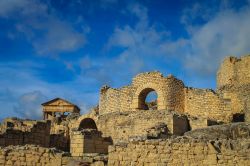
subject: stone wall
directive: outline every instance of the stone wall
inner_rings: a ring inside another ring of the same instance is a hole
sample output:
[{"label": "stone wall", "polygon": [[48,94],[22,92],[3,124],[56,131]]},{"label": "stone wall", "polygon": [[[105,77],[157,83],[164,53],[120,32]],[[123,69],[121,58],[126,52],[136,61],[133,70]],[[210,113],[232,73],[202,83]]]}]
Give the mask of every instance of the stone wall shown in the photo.
[{"label": "stone wall", "polygon": [[193,116],[188,116],[189,126],[189,130],[193,130],[202,128],[206,128],[206,127],[219,124],[219,122],[211,120],[206,118]]},{"label": "stone wall", "polygon": [[50,146],[48,147],[55,147],[61,150],[69,152],[70,144],[70,137],[66,137],[63,133],[61,134],[50,134]]},{"label": "stone wall", "polygon": [[82,165],[91,166],[102,166],[106,165],[107,161],[107,157],[106,155],[94,154],[85,154],[81,157],[73,157],[68,153],[54,149],[55,148],[47,148],[31,145],[27,145],[23,146],[10,146],[2,148],[0,146],[0,165],[13,166],[13,165],[18,166],[52,166],[84,166]]},{"label": "stone wall", "polygon": [[103,87],[101,90],[99,104],[99,113],[102,114],[113,112],[121,112],[129,108],[132,100],[132,95],[131,97],[132,91],[132,87],[126,87],[119,89],[115,89],[108,87]]},{"label": "stone wall", "polygon": [[74,120],[68,121],[70,120],[68,120],[60,122],[52,121],[51,125],[50,134],[50,147],[57,147],[57,148],[65,151],[69,151],[70,143],[70,135],[71,129],[72,127],[70,126]]},{"label": "stone wall", "polygon": [[112,144],[112,141],[108,138],[103,138],[101,134],[102,133],[96,130],[87,129],[80,131],[76,131],[72,132],[70,146],[70,152],[72,156],[83,156],[85,152],[86,153],[98,153],[107,154],[108,152],[108,146]]},{"label": "stone wall", "polygon": [[127,144],[124,143],[119,145],[109,146],[109,158],[108,165],[117,166],[121,165],[125,166],[136,165],[148,165],[152,166],[179,165],[225,165],[249,165],[250,161],[250,150],[249,146],[250,142],[250,139],[229,140],[209,141],[205,141],[198,139],[188,139],[184,137],[180,138],[164,140],[154,140],[138,141],[130,142]]},{"label": "stone wall", "polygon": [[241,86],[235,85],[225,86],[222,88],[218,90],[218,93],[229,103],[231,103],[231,111],[232,115],[241,114],[245,115],[244,116],[244,120],[247,122],[250,122],[250,84],[246,84],[244,85],[239,85]]},{"label": "stone wall", "polygon": [[145,73],[142,73],[133,78],[132,84],[119,89],[114,89],[106,86],[102,88],[100,94],[99,109],[99,113],[102,114],[113,112],[122,112],[130,110],[131,111],[140,110],[144,110],[145,99],[148,93],[152,91],[156,92],[158,96],[157,101],[158,110],[172,110],[180,112],[184,112],[184,92],[183,90],[184,86],[183,82],[177,79],[171,75],[165,77],[159,72],[149,72]]},{"label": "stone wall", "polygon": [[44,121],[24,121],[12,119],[6,119],[2,125],[1,126],[0,142],[0,146],[17,145],[33,144],[42,146],[47,147],[51,146],[50,145],[50,134],[49,136],[50,128],[50,122]]},{"label": "stone wall", "polygon": [[224,89],[221,89],[220,92],[227,100],[231,102],[232,112],[232,114],[236,115],[237,114],[242,114],[244,115],[244,119],[246,122],[250,122],[250,84],[246,85],[236,86],[227,87],[224,87]]},{"label": "stone wall", "polygon": [[186,113],[193,116],[200,117],[217,120],[226,122],[230,122],[232,118],[231,103],[231,102],[225,99],[224,99],[218,94],[212,90],[208,89],[207,89],[186,88],[185,89],[185,113]]},{"label": "stone wall", "polygon": [[[250,99],[249,94],[250,90],[243,92],[246,95],[242,95],[242,93],[229,93],[228,90],[225,96],[225,91],[215,91],[208,89],[200,89],[184,87],[183,82],[173,77],[174,76],[163,77],[163,75],[158,72],[150,72],[148,73],[142,73],[133,78],[132,84],[119,89],[115,89],[108,87],[103,87],[101,90],[99,106],[99,112],[101,116],[106,113],[144,110],[143,106],[145,102],[145,98],[150,91],[155,90],[158,96],[157,100],[157,104],[158,110],[173,110],[178,112],[187,114],[193,116],[199,117],[226,122],[229,122],[233,120],[233,114],[242,112],[244,106],[250,107],[249,100]],[[246,84],[245,87],[241,87],[242,91],[246,90]],[[240,99],[239,95],[240,96],[245,96],[245,99]],[[230,98],[228,98],[228,94],[230,94]]]},{"label": "stone wall", "polygon": [[163,133],[170,135],[174,134],[177,135],[181,135],[188,130],[188,122],[186,117],[174,112],[163,110],[156,110],[152,111],[148,110],[141,110],[137,111],[129,112],[118,113],[120,112],[106,114],[99,116],[96,122],[99,131],[101,131],[105,137],[112,137],[113,141],[116,142],[122,139],[127,141],[130,137],[141,136],[156,135],[149,132],[159,132],[152,129],[160,125],[164,125],[167,129],[167,133]]},{"label": "stone wall", "polygon": [[237,85],[237,86],[245,84],[250,84],[250,55],[246,56],[244,56],[240,58],[233,57],[229,57],[225,58],[219,69],[217,73],[217,88],[220,89],[224,87],[224,86]]},{"label": "stone wall", "polygon": [[157,110],[171,110],[182,113],[185,113],[189,115],[226,122],[234,121],[234,115],[243,113],[245,117],[245,121],[250,121],[250,65],[250,55],[239,58],[233,57],[226,58],[219,68],[217,75],[217,90],[215,91],[208,89],[198,89],[185,87],[182,81],[177,79],[171,75],[165,77],[159,72],[148,72],[139,74],[133,78],[131,85],[126,86],[119,89],[110,88],[106,86],[101,89],[99,104],[99,111],[100,115],[107,113],[145,110],[145,99],[148,93],[152,91],[156,92],[158,96],[157,101]]},{"label": "stone wall", "polygon": [[186,132],[184,135],[185,136],[199,139],[206,140],[225,139],[235,139],[233,140],[245,138],[250,138],[250,123],[242,122],[237,122],[239,123],[234,123],[219,125],[210,126],[205,128],[202,128]]},{"label": "stone wall", "polygon": [[232,112],[235,114],[239,113],[244,114],[245,118],[245,122],[246,121],[250,122],[250,55],[239,58],[233,57],[229,57],[224,60],[219,69],[217,73],[217,91],[226,98],[226,99],[232,103]]},{"label": "stone wall", "polygon": [[23,146],[9,146],[4,148],[0,148],[0,165],[10,165],[8,166],[17,165],[21,165],[25,166],[32,165],[37,165],[60,166],[62,165],[62,161],[63,153],[55,150],[56,149],[51,149],[40,147],[39,147],[32,145],[27,145]]},{"label": "stone wall", "polygon": [[0,146],[17,145],[21,145],[30,144],[39,145],[45,147],[55,147],[61,150],[68,151],[69,151],[69,147],[70,139],[69,135],[70,133],[69,127],[71,123],[67,123],[67,121],[62,122],[64,123],[59,123],[48,121],[43,120],[39,121],[29,120],[23,120],[15,118],[6,118],[0,126]]},{"label": "stone wall", "polygon": [[42,120],[37,121],[35,120],[26,120],[15,118],[6,118],[0,126],[0,132],[2,133],[6,131],[7,129],[11,129],[20,131],[25,132],[29,132],[35,128],[38,128],[43,130],[48,129],[50,129],[50,122]]}]

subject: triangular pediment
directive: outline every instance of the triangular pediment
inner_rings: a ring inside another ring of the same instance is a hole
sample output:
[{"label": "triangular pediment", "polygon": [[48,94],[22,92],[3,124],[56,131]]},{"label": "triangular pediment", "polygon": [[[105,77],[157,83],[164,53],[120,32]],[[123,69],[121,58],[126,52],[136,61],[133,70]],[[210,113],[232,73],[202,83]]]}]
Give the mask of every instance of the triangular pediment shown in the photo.
[{"label": "triangular pediment", "polygon": [[75,106],[75,105],[66,100],[60,98],[56,98],[54,99],[49,101],[42,104],[44,106]]}]

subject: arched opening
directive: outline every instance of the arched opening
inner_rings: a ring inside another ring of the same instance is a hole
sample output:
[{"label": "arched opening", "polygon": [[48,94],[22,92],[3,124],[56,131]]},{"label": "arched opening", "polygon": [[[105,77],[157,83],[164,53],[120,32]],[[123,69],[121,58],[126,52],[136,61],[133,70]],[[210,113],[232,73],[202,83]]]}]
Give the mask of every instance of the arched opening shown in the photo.
[{"label": "arched opening", "polygon": [[156,91],[151,91],[151,93],[150,91],[146,97],[145,102],[146,106],[147,104],[148,110],[157,110],[157,99],[158,95],[157,95]]},{"label": "arched opening", "polygon": [[82,120],[79,126],[79,130],[88,129],[93,129],[97,130],[97,128],[96,124],[94,120],[90,118],[86,118]]},{"label": "arched opening", "polygon": [[142,90],[140,94],[139,95],[138,99],[139,99],[138,105],[139,109],[148,110],[157,110],[157,100],[158,96],[155,90],[151,88],[147,88],[143,90]]}]

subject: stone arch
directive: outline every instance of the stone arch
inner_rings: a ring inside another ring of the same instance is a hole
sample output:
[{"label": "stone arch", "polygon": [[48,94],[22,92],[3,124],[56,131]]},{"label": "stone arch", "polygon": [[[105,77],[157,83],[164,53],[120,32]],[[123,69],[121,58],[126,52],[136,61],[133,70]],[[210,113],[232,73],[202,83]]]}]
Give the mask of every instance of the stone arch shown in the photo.
[{"label": "stone arch", "polygon": [[88,118],[90,118],[94,120],[98,128],[98,122],[97,124],[98,119],[96,115],[95,117],[95,114],[89,113],[88,114],[84,114],[79,117],[76,121],[74,121],[70,124],[71,126],[71,128],[79,128],[80,123],[85,119]]},{"label": "stone arch", "polygon": [[97,126],[95,122],[92,118],[86,118],[82,120],[79,125],[79,129],[78,127],[79,130],[84,129],[93,129],[97,130]]},{"label": "stone arch", "polygon": [[157,93],[154,89],[150,88],[147,88],[143,89],[140,93],[138,97],[138,109],[140,109],[147,110],[148,108],[147,104],[146,106],[146,101],[145,101],[148,94],[151,92],[155,91]]},{"label": "stone arch", "polygon": [[131,108],[134,109],[145,109],[145,101],[146,97],[150,92],[154,91],[156,92],[158,97],[157,98],[157,102],[158,110],[165,109],[164,99],[163,92],[157,85],[157,84],[152,83],[148,83],[136,89],[136,90],[133,97],[132,102]]}]

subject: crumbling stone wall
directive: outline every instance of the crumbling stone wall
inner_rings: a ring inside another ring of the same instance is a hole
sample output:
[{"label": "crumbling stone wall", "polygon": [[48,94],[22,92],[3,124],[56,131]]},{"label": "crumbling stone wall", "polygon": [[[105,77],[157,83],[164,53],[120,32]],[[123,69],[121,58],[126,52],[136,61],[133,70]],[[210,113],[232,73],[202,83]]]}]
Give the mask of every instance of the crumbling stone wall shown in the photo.
[{"label": "crumbling stone wall", "polygon": [[240,58],[234,57],[229,57],[225,58],[219,69],[217,73],[217,88],[220,89],[226,86],[230,86],[234,85],[234,86],[246,84],[250,84],[250,55],[246,56],[244,56]]},{"label": "crumbling stone wall", "polygon": [[208,141],[204,141],[200,139],[188,139],[184,137],[182,138],[171,139],[163,140],[153,140],[135,141],[127,143],[120,144],[109,147],[109,158],[108,165],[117,166],[121,165],[125,166],[134,165],[175,165],[249,165],[250,159],[250,150],[249,145],[250,141],[249,139],[229,140]]},{"label": "crumbling stone wall", "polygon": [[185,136],[194,138],[199,139],[206,140],[225,139],[233,139],[233,140],[245,138],[250,138],[250,123],[242,122],[237,122],[239,123],[234,123],[219,125],[210,126],[205,128],[202,128],[186,132],[184,135]]},{"label": "crumbling stone wall", "polygon": [[203,89],[189,88],[185,88],[185,113],[186,113],[193,116],[200,117],[227,122],[230,122],[232,118],[231,103],[231,102],[225,99],[224,99],[218,94],[214,91],[210,89]]},{"label": "crumbling stone wall", "polygon": [[234,115],[241,114],[245,114],[245,121],[250,121],[250,59],[250,55],[239,58],[233,57],[229,57],[224,60],[219,69],[217,73],[217,90],[215,91],[207,89],[203,89],[185,88],[185,112],[193,116],[197,116],[206,117],[210,119],[218,120],[226,122],[234,121]]},{"label": "crumbling stone wall", "polygon": [[160,129],[153,129],[158,127],[164,125],[167,130],[167,132],[161,134],[173,135],[171,134],[180,135],[189,130],[188,121],[187,117],[178,113],[173,111],[161,110],[153,110],[155,111],[147,110],[142,110],[140,111],[130,111],[119,113],[121,112],[116,112],[99,115],[93,114],[93,112],[80,116],[77,121],[71,124],[75,128],[79,128],[81,122],[87,119],[92,119],[95,123],[97,127],[98,131],[102,131],[103,137],[111,137],[114,142],[116,142],[122,139],[128,141],[129,137],[142,136],[146,137],[158,133]]},{"label": "crumbling stone wall", "polygon": [[164,77],[161,73],[157,72],[150,72],[148,73],[142,73],[137,75],[133,80],[131,85],[124,87],[120,89],[115,89],[108,87],[104,87],[101,89],[99,111],[101,115],[112,112],[122,112],[144,110],[145,99],[148,93],[155,90],[158,96],[157,101],[158,110],[172,110],[190,115],[204,118],[217,120],[227,122],[231,121],[233,115],[231,107],[231,101],[230,101],[214,91],[209,89],[201,89],[189,88],[184,86],[183,82],[177,79],[172,76]]},{"label": "crumbling stone wall", "polygon": [[131,87],[126,87],[119,89],[115,89],[105,86],[107,87],[102,87],[100,95],[99,106],[99,113],[102,114],[113,112],[121,112],[121,111],[129,108],[131,101],[131,97],[130,95],[132,91]]},{"label": "crumbling stone wall", "polygon": [[0,132],[2,133],[6,131],[7,129],[11,129],[20,131],[25,132],[29,132],[34,128],[39,128],[49,129],[50,127],[50,123],[46,121],[42,120],[37,121],[35,120],[24,120],[16,118],[6,118],[0,126]]},{"label": "crumbling stone wall", "polygon": [[4,121],[0,126],[1,131],[0,136],[0,146],[17,145],[21,145],[30,144],[39,145],[45,147],[55,147],[62,150],[67,151],[69,151],[70,135],[69,137],[70,132],[70,128],[72,123],[69,123],[69,121],[64,121],[63,123],[59,123],[52,121],[53,122],[49,121],[42,120],[38,121],[32,120],[23,120],[15,118],[8,118],[4,120]]},{"label": "crumbling stone wall", "polygon": [[54,149],[50,149],[36,146],[32,145],[26,145],[24,146],[9,146],[4,148],[0,148],[0,165],[11,165],[9,166],[16,165],[24,165],[22,166],[31,165],[40,165],[55,166],[59,166],[63,165],[62,159],[63,157],[63,152],[58,151]]},{"label": "crumbling stone wall", "polygon": [[235,114],[239,113],[244,114],[245,118],[244,116],[245,121],[250,121],[250,55],[246,56],[244,56],[240,58],[233,57],[229,57],[224,60],[219,69],[217,73],[217,91],[225,98],[232,103],[232,112]]},{"label": "crumbling stone wall", "polygon": [[59,123],[55,121],[52,121],[51,126],[50,133],[50,147],[57,147],[57,148],[65,151],[69,151],[70,143],[70,132],[71,130],[69,126],[71,124],[67,121],[64,121]]},{"label": "crumbling stone wall", "polygon": [[26,121],[11,119],[7,119],[3,122],[5,123],[1,125],[2,131],[1,129],[0,140],[0,146],[17,145],[33,144],[42,146],[47,147],[51,146],[50,145],[50,134],[49,136],[50,128],[50,122],[44,121]]},{"label": "crumbling stone wall", "polygon": [[249,122],[250,122],[250,84],[246,85],[236,86],[224,87],[224,88],[219,90],[223,97],[230,102],[231,102],[231,110],[233,115],[242,114],[244,117],[244,121]]},{"label": "crumbling stone wall", "polygon": [[152,91],[156,92],[158,96],[157,103],[158,110],[172,110],[178,112],[185,113],[192,116],[198,116],[204,118],[226,122],[234,121],[234,115],[240,113],[245,113],[245,121],[250,121],[250,65],[250,55],[239,58],[231,57],[225,59],[217,73],[217,92],[209,89],[198,89],[185,87],[182,81],[177,79],[171,75],[164,77],[160,72],[148,72],[139,74],[133,78],[132,84],[118,89],[111,88],[106,86],[101,89],[99,104],[99,112],[101,115],[106,113],[115,112],[135,111],[140,110],[145,110],[145,99],[148,93]]},{"label": "crumbling stone wall", "polygon": [[150,72],[146,73],[142,73],[133,78],[132,84],[128,86],[118,89],[114,89],[106,86],[101,89],[99,105],[99,110],[100,114],[103,114],[111,112],[122,112],[130,110],[132,111],[139,110],[144,110],[145,99],[148,93],[152,91],[156,92],[158,96],[157,101],[158,109],[161,110],[165,109],[168,110],[174,110],[180,112],[184,112],[184,92],[183,90],[184,86],[183,82],[170,75],[168,77],[164,77],[160,72]]},{"label": "crumbling stone wall", "polygon": [[188,119],[189,125],[189,129],[192,130],[203,128],[205,128],[209,126],[221,124],[219,123],[223,123],[221,122],[216,121],[206,118],[194,116],[190,116],[189,114]]},{"label": "crumbling stone wall", "polygon": [[102,166],[106,165],[107,161],[107,157],[106,155],[94,154],[85,154],[81,157],[73,157],[68,153],[54,149],[55,148],[46,148],[33,145],[26,145],[24,146],[10,146],[2,148],[0,146],[0,165],[13,166],[20,166],[18,165],[27,166],[32,166],[30,165],[39,166],[75,166],[79,165],[98,166]]},{"label": "crumbling stone wall", "polygon": [[[114,142],[121,140],[127,140],[131,137],[142,136],[146,137],[152,135],[156,135],[150,132],[154,128],[160,124],[164,124],[168,130],[165,134],[170,135],[174,134],[177,135],[181,135],[188,130],[188,122],[186,116],[181,115],[177,113],[164,110],[156,110],[152,111],[148,110],[142,111],[135,111],[131,112],[131,111],[120,113],[119,112],[106,114],[99,116],[96,122],[98,128],[103,134],[103,136],[112,138]],[[154,131],[157,132],[159,131]]]}]

